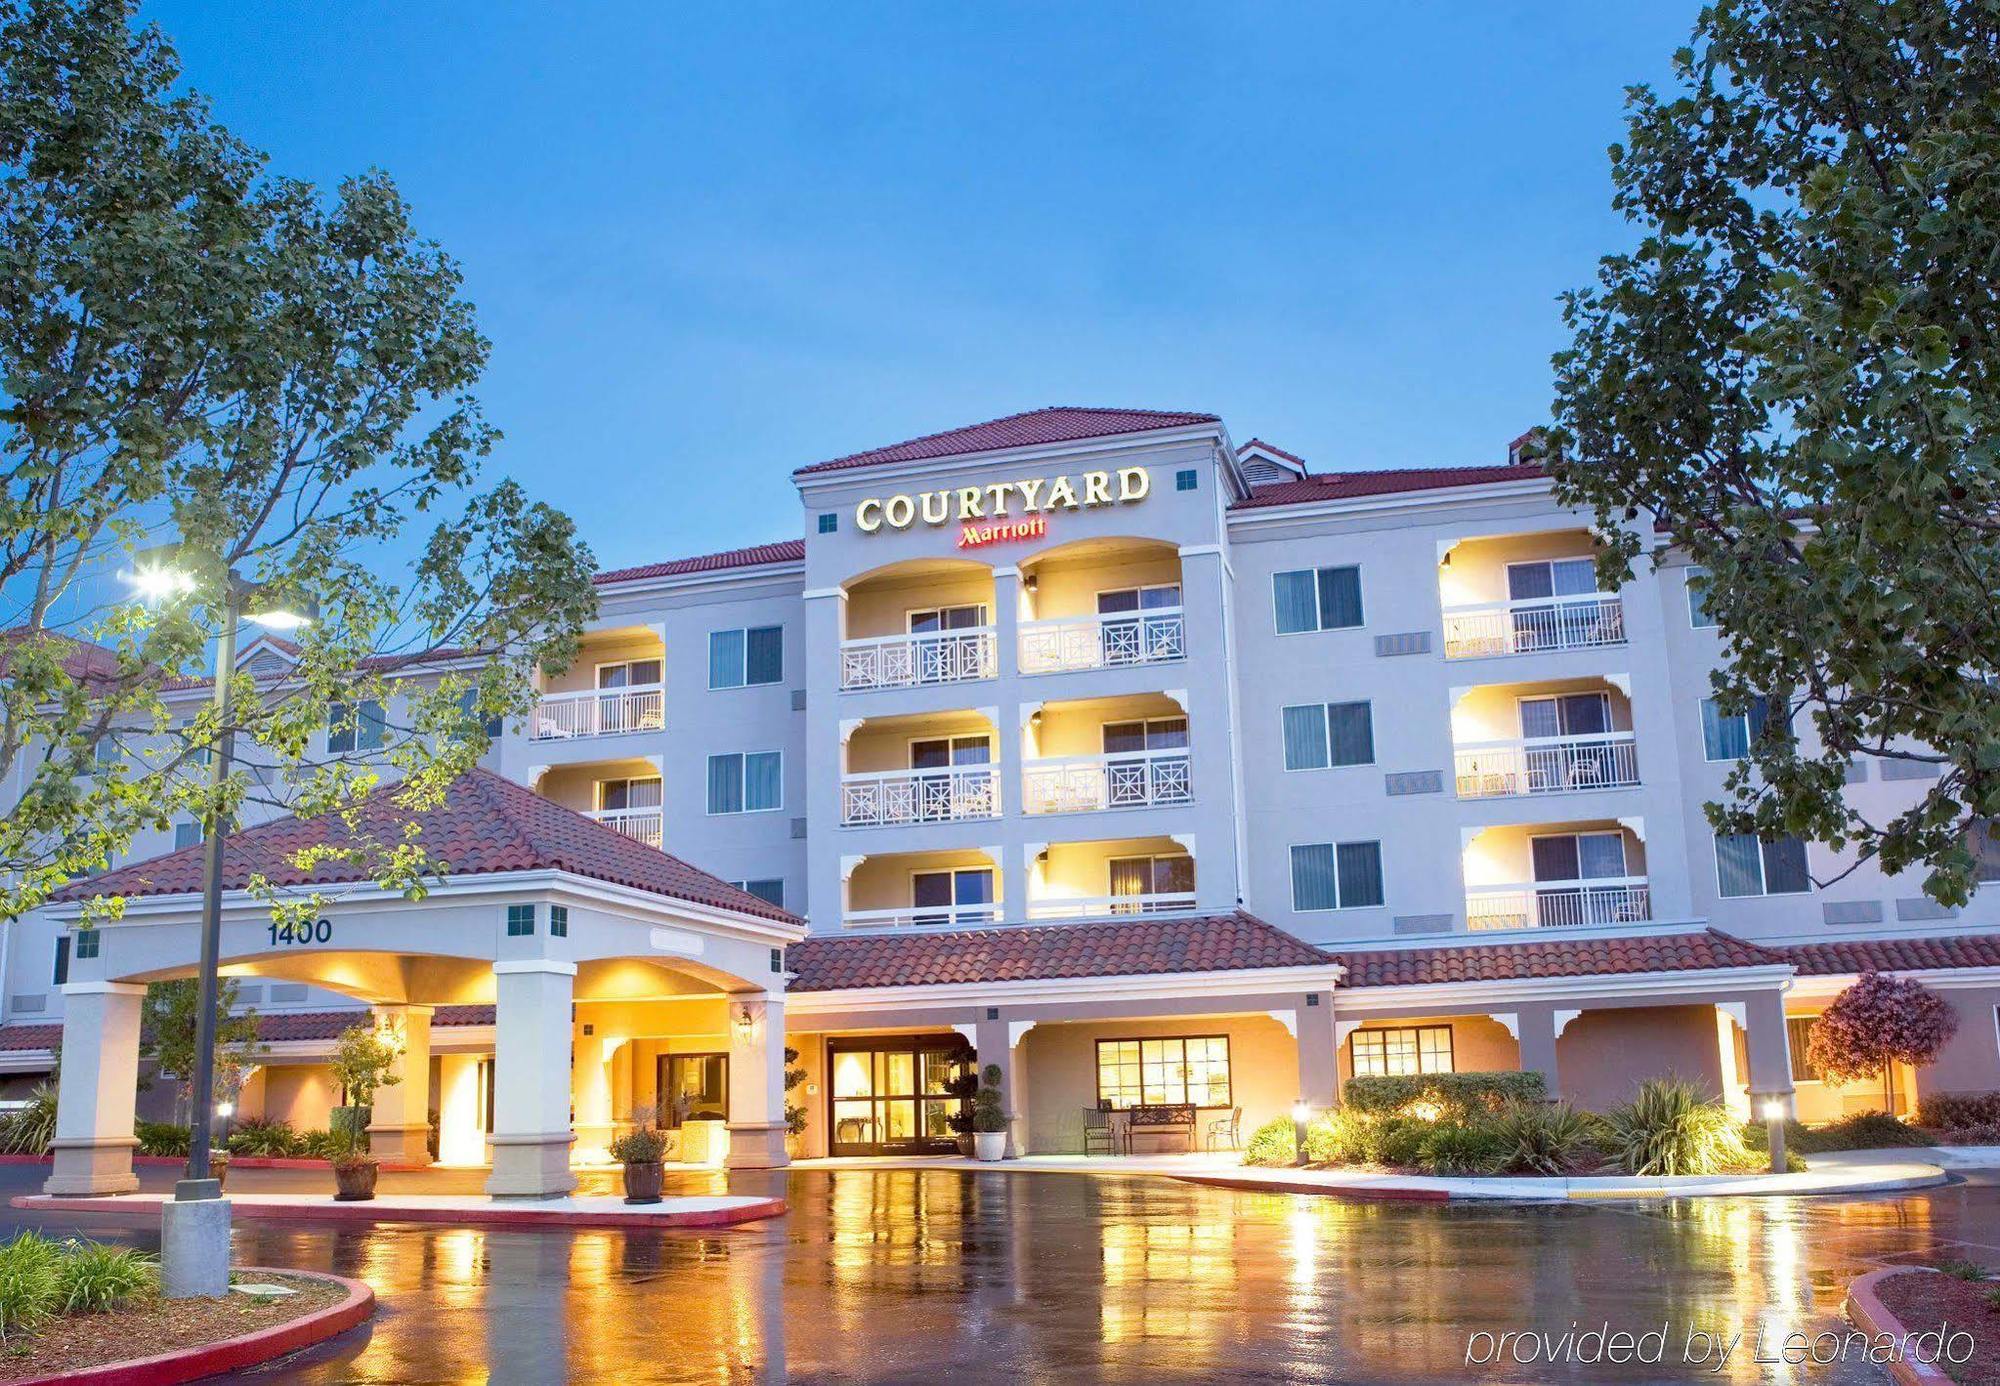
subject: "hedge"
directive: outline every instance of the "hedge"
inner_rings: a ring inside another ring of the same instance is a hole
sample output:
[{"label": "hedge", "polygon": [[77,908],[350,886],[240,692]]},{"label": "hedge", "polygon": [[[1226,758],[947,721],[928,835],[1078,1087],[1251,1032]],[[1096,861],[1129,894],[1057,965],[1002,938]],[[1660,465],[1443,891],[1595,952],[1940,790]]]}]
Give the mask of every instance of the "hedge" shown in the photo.
[{"label": "hedge", "polygon": [[1509,1102],[1538,1102],[1546,1100],[1545,1077],[1538,1071],[1494,1071],[1461,1073],[1354,1077],[1347,1082],[1343,1091],[1346,1105],[1359,1111],[1388,1113],[1401,1111],[1413,1103],[1432,1103],[1448,1114],[1497,1110]]},{"label": "hedge", "polygon": [[1946,1130],[1989,1127],[2000,1123],[2000,1093],[1987,1092],[1927,1095],[1919,1099],[1915,1125]]}]

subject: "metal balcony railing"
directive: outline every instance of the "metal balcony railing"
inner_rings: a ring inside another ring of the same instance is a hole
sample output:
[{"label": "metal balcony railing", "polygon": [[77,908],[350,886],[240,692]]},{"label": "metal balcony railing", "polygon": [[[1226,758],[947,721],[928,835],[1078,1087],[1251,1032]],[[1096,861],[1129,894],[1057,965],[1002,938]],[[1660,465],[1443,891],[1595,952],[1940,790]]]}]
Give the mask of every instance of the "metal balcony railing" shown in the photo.
[{"label": "metal balcony railing", "polygon": [[1000,812],[997,768],[989,763],[933,769],[854,773],[844,776],[841,783],[841,821],[844,826],[871,826],[995,818]]},{"label": "metal balcony railing", "polygon": [[1083,757],[1029,760],[1023,771],[1023,811],[1031,815],[1099,811],[1110,809],[1185,804],[1191,800],[1191,763],[1188,749],[1181,747]]},{"label": "metal balcony railing", "polygon": [[846,640],[841,645],[840,687],[844,690],[902,687],[960,682],[993,678],[997,671],[995,631],[990,626],[937,632]]},{"label": "metal balcony railing", "polygon": [[1630,731],[1583,736],[1474,743],[1459,746],[1455,752],[1457,794],[1462,798],[1521,796],[1638,785],[1639,781],[1635,739]]},{"label": "metal balcony railing", "polygon": [[663,816],[660,807],[602,810],[590,812],[587,816],[607,825],[624,835],[643,842],[654,848],[661,848],[663,840]]},{"label": "metal balcony railing", "polygon": [[954,905],[913,906],[885,909],[847,910],[842,917],[843,926],[849,928],[919,927],[945,926],[952,927],[976,927],[998,923],[1001,907],[996,903]]},{"label": "metal balcony railing", "polygon": [[1180,607],[1134,612],[1049,619],[1022,623],[1019,634],[1020,672],[1028,674],[1082,670],[1182,660],[1185,656],[1184,612]]},{"label": "metal balcony railing", "polygon": [[1030,901],[1027,916],[1031,919],[1098,918],[1186,911],[1195,908],[1196,894],[1190,891],[1093,897],[1072,897]]},{"label": "metal balcony railing", "polygon": [[539,699],[530,723],[530,739],[537,741],[563,740],[639,731],[657,731],[663,727],[664,686],[655,684],[623,688],[552,694]]},{"label": "metal balcony railing", "polygon": [[1467,926],[1472,930],[1566,927],[1644,922],[1651,918],[1649,886],[1644,876],[1601,879],[1521,883],[1481,888],[1467,894]]},{"label": "metal balcony railing", "polygon": [[1626,636],[1622,598],[1614,594],[1590,594],[1559,598],[1527,600],[1447,609],[1444,613],[1444,655],[1448,659],[1509,655],[1625,644]]}]

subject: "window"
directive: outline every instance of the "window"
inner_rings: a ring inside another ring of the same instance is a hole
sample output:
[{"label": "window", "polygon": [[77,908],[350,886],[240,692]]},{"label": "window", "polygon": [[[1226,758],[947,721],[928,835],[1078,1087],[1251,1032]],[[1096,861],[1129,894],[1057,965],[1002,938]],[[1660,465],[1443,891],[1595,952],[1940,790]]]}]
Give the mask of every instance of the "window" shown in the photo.
[{"label": "window", "polygon": [[1101,727],[1101,745],[1106,756],[1153,750],[1184,748],[1188,746],[1188,720],[1184,717],[1169,717],[1105,723]]},{"label": "window", "polygon": [[781,752],[772,752],[714,755],[708,757],[708,791],[707,812],[711,815],[778,810],[781,806]]},{"label": "window", "polygon": [[1309,770],[1374,763],[1371,704],[1364,702],[1288,706],[1282,709],[1285,768],[1289,770]]},{"label": "window", "polygon": [[1097,613],[1101,616],[1115,616],[1129,613],[1177,608],[1181,603],[1181,588],[1177,583],[1099,591],[1096,596]]},{"label": "window", "polygon": [[744,629],[720,630],[711,633],[709,687],[715,689],[774,684],[782,680],[782,626],[766,626]]},{"label": "window", "polygon": [[915,915],[913,922],[919,924],[942,924],[992,918],[994,912],[975,908],[994,904],[994,874],[991,868],[962,869],[914,872],[912,876],[912,907],[943,909],[943,913]]},{"label": "window", "polygon": [[2000,821],[1975,817],[1967,828],[1967,846],[1974,859],[1976,880],[1981,883],[2000,881]]},{"label": "window", "polygon": [[1416,1074],[1448,1074],[1454,1072],[1453,1036],[1450,1025],[1357,1030],[1349,1038],[1352,1076],[1396,1076]]},{"label": "window", "polygon": [[485,735],[490,738],[501,736],[503,719],[497,714],[480,720],[477,708],[478,689],[467,689],[459,696],[458,703],[461,714],[469,721],[480,721]]},{"label": "window", "polygon": [[1617,879],[1629,874],[1624,838],[1620,831],[1534,835],[1530,839],[1531,864],[1535,882],[1558,882]]},{"label": "window", "polygon": [[912,739],[909,744],[910,768],[916,770],[946,769],[953,766],[975,766],[991,764],[991,743],[988,734],[979,733],[950,737]]},{"label": "window", "polygon": [[599,811],[658,809],[662,805],[661,782],[658,777],[599,780],[597,788]]},{"label": "window", "polygon": [[1811,889],[1803,841],[1789,836],[1763,840],[1749,834],[1715,835],[1719,890],[1723,897],[1743,897],[1803,893]]},{"label": "window", "polygon": [[1508,563],[1507,568],[1509,600],[1514,601],[1529,601],[1591,595],[1597,591],[1596,565],[1593,556]]},{"label": "window", "polygon": [[[1113,898],[1170,895],[1191,895],[1195,888],[1193,857],[1178,855],[1113,858],[1108,863],[1108,894]],[[1113,913],[1136,913],[1146,907],[1136,902],[1129,905],[1112,905]]]},{"label": "window", "polygon": [[1696,628],[1714,628],[1717,623],[1706,611],[1704,594],[1707,570],[1697,567],[1688,567],[1685,575],[1688,610],[1691,625]]},{"label": "window", "polygon": [[724,1054],[675,1054],[658,1056],[656,1072],[657,1091],[661,1096],[658,1116],[665,1129],[678,1129],[685,1120],[696,1118],[728,1120],[728,1056]]},{"label": "window", "polygon": [[1194,469],[1177,470],[1175,479],[1176,491],[1181,492],[1195,491],[1198,487],[1198,471]]},{"label": "window", "polygon": [[596,666],[596,688],[603,690],[658,685],[662,683],[662,665],[659,659],[642,659],[600,664]]},{"label": "window", "polygon": [[[568,937],[568,907],[551,905],[549,913],[549,932],[552,937]],[[532,906],[530,909],[529,932],[532,933]]]},{"label": "window", "polygon": [[825,512],[818,516],[817,528],[819,534],[828,534],[838,532],[838,512]]},{"label": "window", "polygon": [[60,987],[68,982],[68,977],[71,953],[71,939],[66,933],[56,937],[52,976],[52,985]]},{"label": "window", "polygon": [[1274,576],[1277,632],[1283,634],[1358,627],[1364,623],[1358,566],[1344,566],[1282,572]]},{"label": "window", "polygon": [[98,958],[100,952],[101,932],[97,928],[79,929],[74,937],[73,956],[78,960]]},{"label": "window", "polygon": [[1712,762],[1736,760],[1746,757],[1755,741],[1771,726],[1781,735],[1789,730],[1784,700],[1769,696],[1759,696],[1751,702],[1748,713],[1725,714],[1720,711],[1717,700],[1711,697],[1700,700],[1705,759]]},{"label": "window", "polygon": [[1787,1037],[1793,1078],[1795,1082],[1823,1082],[1822,1072],[1810,1060],[1808,1050],[1808,1039],[1817,1017],[1786,1017]]},{"label": "window", "polygon": [[1293,907],[1297,912],[1381,906],[1384,902],[1380,841],[1296,845],[1291,848]]},{"label": "window", "polygon": [[963,605],[910,610],[907,614],[908,631],[912,634],[921,634],[981,628],[987,624],[987,608],[983,605]]},{"label": "window", "polygon": [[1138,1105],[1192,1104],[1198,1107],[1226,1108],[1232,1106],[1227,1035],[1097,1040],[1098,1099],[1120,1109]]},{"label": "window", "polygon": [[203,842],[203,825],[199,822],[177,822],[174,827],[174,850],[179,851]]},{"label": "window", "polygon": [[382,706],[377,700],[363,700],[355,710],[342,702],[329,705],[328,753],[345,753],[378,749],[385,743],[385,721]]},{"label": "window", "polygon": [[[763,878],[732,881],[730,884],[778,908],[784,908],[784,882],[782,878]],[[774,967],[773,971],[782,969]]]},{"label": "window", "polygon": [[535,931],[535,907],[529,903],[506,906],[506,933],[508,937],[520,937],[533,935]]},{"label": "window", "polygon": [[117,763],[121,757],[121,751],[116,739],[108,733],[95,740],[92,747],[92,755],[95,766],[104,767]]},{"label": "window", "polygon": [[1522,697],[1517,702],[1521,734],[1524,740],[1590,736],[1610,732],[1610,702],[1607,693],[1593,693]]}]

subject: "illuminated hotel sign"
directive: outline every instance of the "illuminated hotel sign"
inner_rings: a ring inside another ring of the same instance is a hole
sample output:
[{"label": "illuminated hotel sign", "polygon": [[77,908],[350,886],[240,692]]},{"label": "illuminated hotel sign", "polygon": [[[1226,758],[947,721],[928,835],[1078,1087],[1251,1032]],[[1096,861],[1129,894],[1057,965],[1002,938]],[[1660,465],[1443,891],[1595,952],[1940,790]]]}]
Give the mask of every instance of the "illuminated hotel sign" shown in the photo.
[{"label": "illuminated hotel sign", "polygon": [[1136,502],[1148,495],[1151,475],[1144,466],[1116,470],[1086,472],[1077,477],[1039,478],[862,500],[855,508],[855,526],[862,533],[907,529],[918,523],[934,527],[952,523],[959,524],[958,548],[968,548],[1001,541],[1043,537],[1047,532],[1047,517],[1053,512]]}]

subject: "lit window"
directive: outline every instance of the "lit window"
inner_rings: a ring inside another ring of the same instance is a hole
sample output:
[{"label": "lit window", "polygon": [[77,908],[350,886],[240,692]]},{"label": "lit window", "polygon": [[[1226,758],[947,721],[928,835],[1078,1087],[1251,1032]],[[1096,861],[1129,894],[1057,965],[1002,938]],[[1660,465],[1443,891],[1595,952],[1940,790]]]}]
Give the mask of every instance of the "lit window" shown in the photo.
[{"label": "lit window", "polygon": [[1380,841],[1294,845],[1290,850],[1294,911],[1310,911],[1373,907],[1385,903]]},{"label": "lit window", "polygon": [[1822,1074],[1809,1058],[1808,1042],[1812,1027],[1818,1017],[1788,1017],[1786,1023],[1792,1073],[1795,1082],[1822,1082]]},{"label": "lit window", "polygon": [[1803,893],[1811,889],[1804,843],[1796,837],[1786,836],[1762,840],[1750,834],[1715,835],[1719,890],[1723,897],[1748,897]]},{"label": "lit window", "polygon": [[1232,1106],[1227,1036],[1197,1036],[1102,1040],[1097,1041],[1098,1099],[1120,1109],[1138,1105],[1169,1105],[1192,1104],[1198,1107],[1226,1108]]},{"label": "lit window", "polygon": [[1283,634],[1358,627],[1364,624],[1359,569],[1356,565],[1281,572],[1273,576],[1277,632]]},{"label": "lit window", "polygon": [[1350,1059],[1353,1076],[1397,1076],[1419,1074],[1446,1074],[1454,1072],[1453,1038],[1450,1026],[1425,1026],[1358,1030],[1350,1036]]},{"label": "lit window", "polygon": [[708,757],[708,786],[707,813],[714,815],[778,810],[781,806],[781,752],[768,752],[715,755]]},{"label": "lit window", "polygon": [[535,907],[530,904],[506,906],[506,932],[509,937],[532,936],[535,931],[534,925]]}]

